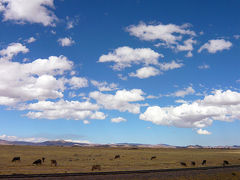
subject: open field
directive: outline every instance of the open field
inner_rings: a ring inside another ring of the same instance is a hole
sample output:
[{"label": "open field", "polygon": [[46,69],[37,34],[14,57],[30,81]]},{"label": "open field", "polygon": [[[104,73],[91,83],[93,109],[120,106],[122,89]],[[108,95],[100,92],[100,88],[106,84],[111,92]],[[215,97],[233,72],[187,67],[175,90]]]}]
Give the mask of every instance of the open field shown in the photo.
[{"label": "open field", "polygon": [[[236,149],[168,149],[146,148],[140,148],[136,149],[130,148],[117,148],[83,147],[73,147],[35,146],[0,146],[0,174],[28,174],[51,173],[63,173],[86,172],[90,172],[93,165],[97,164],[101,165],[101,171],[122,171],[141,170],[156,169],[179,168],[184,168],[180,164],[180,162],[185,162],[188,167],[194,167],[190,165],[191,160],[196,162],[196,167],[202,167],[201,163],[204,159],[208,160],[206,166],[221,166],[223,161],[226,160],[232,165],[240,165],[240,150]],[[32,162],[43,157],[47,158],[46,159],[42,166],[33,166]],[[21,162],[11,162],[12,158],[16,156],[21,156]],[[57,160],[58,166],[51,166],[50,162],[51,158]],[[119,159],[113,159],[117,154],[121,155]],[[150,160],[152,156],[156,156],[156,159]]]}]

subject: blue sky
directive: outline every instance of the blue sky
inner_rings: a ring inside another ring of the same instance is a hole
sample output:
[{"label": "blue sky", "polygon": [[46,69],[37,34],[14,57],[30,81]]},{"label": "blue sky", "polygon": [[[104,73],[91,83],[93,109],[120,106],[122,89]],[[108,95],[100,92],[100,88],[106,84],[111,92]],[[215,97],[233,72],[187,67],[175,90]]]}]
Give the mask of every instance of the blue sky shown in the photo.
[{"label": "blue sky", "polygon": [[239,8],[240,2],[234,0],[212,1],[204,1],[176,0],[164,1],[138,0],[134,1],[120,0],[113,1],[107,0],[102,1],[46,0],[33,1],[23,0],[0,0],[0,109],[1,113],[0,124],[0,139],[13,140],[39,141],[61,139],[79,142],[102,143],[135,143],[185,145],[193,144],[208,145],[229,145],[240,144],[238,137],[240,124],[239,58],[240,40]]}]

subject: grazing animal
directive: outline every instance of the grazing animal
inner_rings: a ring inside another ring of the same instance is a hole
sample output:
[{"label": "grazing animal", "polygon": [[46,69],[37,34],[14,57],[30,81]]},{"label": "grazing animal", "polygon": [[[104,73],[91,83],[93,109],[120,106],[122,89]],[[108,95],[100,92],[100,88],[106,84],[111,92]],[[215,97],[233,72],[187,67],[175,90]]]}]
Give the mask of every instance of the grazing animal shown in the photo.
[{"label": "grazing animal", "polygon": [[120,158],[120,155],[115,155],[115,158],[113,159],[117,159]]},{"label": "grazing animal", "polygon": [[33,166],[34,164],[37,165],[41,165],[42,164],[42,160],[40,159],[39,159],[33,162]]},{"label": "grazing animal", "polygon": [[223,162],[223,166],[228,165],[229,165],[229,162],[225,160]]},{"label": "grazing animal", "polygon": [[57,166],[57,161],[55,160],[51,160],[51,167],[53,165]]},{"label": "grazing animal", "polygon": [[156,159],[156,156],[152,156],[151,159],[151,160]]},{"label": "grazing animal", "polygon": [[191,161],[191,165],[194,166],[196,165],[195,161]]},{"label": "grazing animal", "polygon": [[101,165],[93,165],[92,167],[92,171],[97,170],[101,170]]},{"label": "grazing animal", "polygon": [[180,162],[181,165],[186,167],[188,165],[186,163],[182,162]]},{"label": "grazing animal", "polygon": [[12,160],[12,162],[20,162],[20,157],[14,157]]},{"label": "grazing animal", "polygon": [[202,165],[206,165],[206,160],[203,160],[202,163]]},{"label": "grazing animal", "polygon": [[45,157],[42,157],[42,162],[46,161],[45,160]]}]

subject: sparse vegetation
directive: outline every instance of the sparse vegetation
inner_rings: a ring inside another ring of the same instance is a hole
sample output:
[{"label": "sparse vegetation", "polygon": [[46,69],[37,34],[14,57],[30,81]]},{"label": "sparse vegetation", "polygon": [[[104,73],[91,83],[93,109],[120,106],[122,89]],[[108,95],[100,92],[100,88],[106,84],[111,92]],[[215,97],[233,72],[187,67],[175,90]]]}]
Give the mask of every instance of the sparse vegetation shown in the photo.
[{"label": "sparse vegetation", "polygon": [[[203,166],[222,166],[224,160],[226,160],[232,165],[240,164],[240,149],[181,149],[139,148],[137,149],[121,148],[85,147],[65,147],[43,146],[0,146],[0,174],[34,174],[43,173],[88,172],[92,172],[92,166],[97,164],[101,166],[101,171],[114,171],[157,169],[176,168],[184,168],[179,162],[184,162],[190,166],[192,161],[196,163],[194,167],[202,167],[202,161],[207,159],[207,164]],[[33,166],[32,163],[37,159],[39,159],[43,157],[47,159],[38,166]],[[12,163],[13,157],[21,157],[21,161],[17,163]],[[51,166],[51,160],[57,160],[57,166]],[[238,176],[238,172],[230,173],[232,177]],[[116,155],[116,154],[121,156],[121,158],[113,159]],[[158,157],[154,161],[150,158],[154,156]]]}]

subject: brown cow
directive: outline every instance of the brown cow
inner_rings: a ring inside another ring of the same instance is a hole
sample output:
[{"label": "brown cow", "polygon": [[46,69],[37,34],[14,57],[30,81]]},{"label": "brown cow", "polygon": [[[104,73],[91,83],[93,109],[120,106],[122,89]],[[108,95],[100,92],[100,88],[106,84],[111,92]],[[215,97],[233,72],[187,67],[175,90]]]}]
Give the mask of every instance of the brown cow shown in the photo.
[{"label": "brown cow", "polygon": [[20,162],[20,157],[14,157],[12,160],[12,162]]},{"label": "brown cow", "polygon": [[120,158],[120,155],[115,155],[115,158],[113,159],[117,159]]},{"label": "brown cow", "polygon": [[34,164],[37,165],[41,165],[42,163],[41,159],[39,159],[33,162],[33,166]]},{"label": "brown cow", "polygon": [[51,167],[53,165],[57,166],[57,161],[55,160],[51,160]]},{"label": "brown cow", "polygon": [[186,167],[188,165],[184,162],[180,162],[181,165]]},{"label": "brown cow", "polygon": [[101,165],[93,165],[92,167],[92,171],[97,170],[99,170],[100,172],[101,168]]},{"label": "brown cow", "polygon": [[229,165],[229,162],[226,160],[223,161],[223,166]]},{"label": "brown cow", "polygon": [[151,160],[156,159],[156,156],[152,156],[151,159]]},{"label": "brown cow", "polygon": [[202,165],[206,165],[206,160],[203,160],[202,163]]}]

